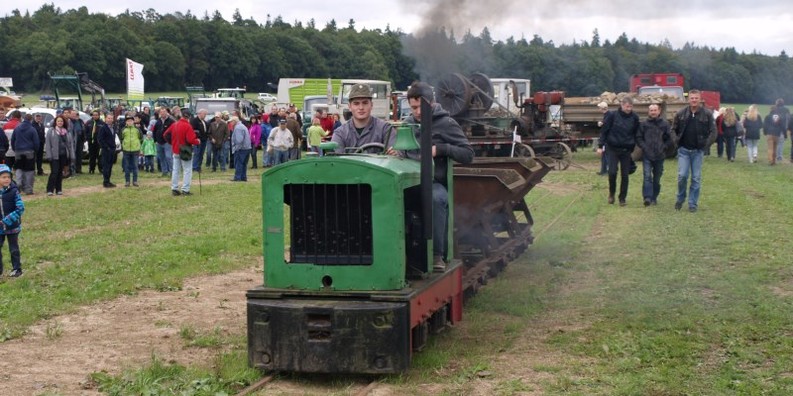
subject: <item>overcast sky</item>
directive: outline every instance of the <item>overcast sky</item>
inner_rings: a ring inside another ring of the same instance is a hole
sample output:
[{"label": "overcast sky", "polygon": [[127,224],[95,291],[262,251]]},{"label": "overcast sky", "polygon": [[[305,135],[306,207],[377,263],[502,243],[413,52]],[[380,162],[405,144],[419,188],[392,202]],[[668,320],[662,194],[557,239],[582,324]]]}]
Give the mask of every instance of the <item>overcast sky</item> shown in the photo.
[{"label": "overcast sky", "polygon": [[[236,8],[244,18],[252,18],[262,23],[279,15],[289,24],[297,20],[307,23],[312,17],[319,29],[333,18],[339,27],[346,27],[350,19],[354,19],[356,28],[383,29],[387,26],[413,34],[427,27],[447,26],[460,35],[469,30],[477,36],[486,25],[495,40],[504,40],[509,37],[530,39],[536,34],[559,45],[591,40],[593,31],[598,28],[601,41],[614,41],[623,31],[631,38],[657,45],[667,38],[674,48],[680,48],[687,42],[718,48],[733,47],[740,52],[750,53],[754,51],[769,55],[778,55],[783,49],[790,55],[793,48],[793,8],[789,2],[778,0],[737,1],[733,0],[710,1],[694,0],[602,0],[598,1],[564,0],[543,2],[519,0],[351,0],[312,1],[228,0],[220,1],[194,0],[190,2],[143,0],[129,2],[82,0],[59,0],[56,5],[64,10],[86,5],[91,13],[100,12],[115,15],[128,8],[132,11],[141,11],[152,8],[163,14],[189,10],[200,18],[207,10],[211,16],[217,8],[228,21]],[[14,4],[0,7],[0,14],[6,15],[14,8],[33,12],[49,1],[23,0]]]}]

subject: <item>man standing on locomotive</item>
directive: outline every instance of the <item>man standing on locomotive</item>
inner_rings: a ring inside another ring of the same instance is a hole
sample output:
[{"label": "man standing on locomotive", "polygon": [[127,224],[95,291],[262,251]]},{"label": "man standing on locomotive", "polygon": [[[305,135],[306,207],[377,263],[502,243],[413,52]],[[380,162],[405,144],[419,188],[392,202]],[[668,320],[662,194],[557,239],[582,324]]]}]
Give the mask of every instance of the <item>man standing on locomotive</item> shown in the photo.
[{"label": "man standing on locomotive", "polygon": [[393,145],[396,137],[391,125],[383,120],[372,116],[373,102],[372,103],[373,94],[368,84],[357,84],[352,87],[349,96],[349,108],[352,114],[352,118],[335,130],[331,141],[339,144],[334,152],[343,153],[349,148],[357,148],[372,143],[378,143],[382,148],[372,147],[363,150],[367,152],[384,152]]},{"label": "man standing on locomotive", "polygon": [[[432,142],[432,153],[434,165],[433,189],[433,266],[435,271],[440,272],[444,271],[446,267],[448,213],[447,168],[451,160],[464,164],[472,163],[474,156],[474,152],[464,132],[458,123],[450,117],[449,113],[434,101],[434,94],[431,86],[422,82],[414,82],[406,93],[412,114],[404,120],[409,124],[417,124],[421,122],[421,101],[425,100],[432,105]],[[412,150],[405,153],[408,158],[420,160],[420,150]],[[388,155],[400,155],[389,145]],[[417,135],[422,132],[417,129]]]}]

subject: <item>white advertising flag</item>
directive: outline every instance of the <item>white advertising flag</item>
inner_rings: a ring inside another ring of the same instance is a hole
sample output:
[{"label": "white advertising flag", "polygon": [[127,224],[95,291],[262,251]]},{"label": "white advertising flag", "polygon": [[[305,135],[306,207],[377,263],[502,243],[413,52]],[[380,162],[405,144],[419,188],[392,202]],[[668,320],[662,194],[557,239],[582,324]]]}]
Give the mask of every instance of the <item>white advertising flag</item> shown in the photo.
[{"label": "white advertising flag", "polygon": [[144,100],[144,79],[142,74],[143,64],[138,63],[128,58],[126,59],[127,89],[127,100]]}]

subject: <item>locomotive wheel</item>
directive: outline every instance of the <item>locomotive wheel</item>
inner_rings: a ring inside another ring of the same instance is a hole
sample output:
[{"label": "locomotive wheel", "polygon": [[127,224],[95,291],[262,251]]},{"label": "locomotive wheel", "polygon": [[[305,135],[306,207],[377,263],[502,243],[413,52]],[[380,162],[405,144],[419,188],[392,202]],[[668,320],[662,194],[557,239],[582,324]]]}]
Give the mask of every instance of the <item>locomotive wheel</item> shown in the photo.
[{"label": "locomotive wheel", "polygon": [[535,153],[532,147],[528,145],[523,143],[518,143],[515,147],[514,157],[519,157],[530,158],[535,159]]},{"label": "locomotive wheel", "polygon": [[565,170],[569,167],[572,162],[572,152],[570,148],[566,143],[559,142],[554,145],[549,154],[549,156],[555,160],[554,165],[554,170]]},{"label": "locomotive wheel", "polygon": [[436,93],[436,100],[443,108],[449,112],[452,117],[464,114],[468,109],[472,95],[471,88],[466,81],[465,77],[458,73],[454,73],[439,82]]},{"label": "locomotive wheel", "polygon": [[485,111],[489,110],[493,104],[494,88],[488,76],[482,73],[474,73],[470,75],[469,79],[479,90],[473,88],[472,103],[477,104],[481,103],[481,108]]}]

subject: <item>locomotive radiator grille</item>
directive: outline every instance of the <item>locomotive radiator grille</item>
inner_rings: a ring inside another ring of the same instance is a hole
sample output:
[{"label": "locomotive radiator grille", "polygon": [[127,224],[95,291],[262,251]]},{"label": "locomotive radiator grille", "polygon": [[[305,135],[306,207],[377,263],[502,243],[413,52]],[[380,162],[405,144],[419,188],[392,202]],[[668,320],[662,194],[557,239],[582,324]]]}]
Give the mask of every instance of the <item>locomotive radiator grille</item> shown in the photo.
[{"label": "locomotive radiator grille", "polygon": [[291,244],[290,249],[290,262],[323,265],[371,265],[373,261],[373,239],[371,186],[366,184],[288,184],[284,186],[285,201],[289,208],[289,224]]}]

